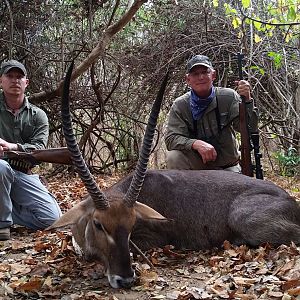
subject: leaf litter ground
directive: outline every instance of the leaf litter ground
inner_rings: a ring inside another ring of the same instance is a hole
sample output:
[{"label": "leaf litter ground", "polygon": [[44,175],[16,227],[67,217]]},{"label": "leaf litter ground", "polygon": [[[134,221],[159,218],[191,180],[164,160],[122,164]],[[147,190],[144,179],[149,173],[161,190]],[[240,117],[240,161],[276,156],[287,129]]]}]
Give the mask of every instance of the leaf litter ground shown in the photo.
[{"label": "leaf litter ground", "polygon": [[[13,299],[59,299],[63,300],[84,299],[116,300],[135,299],[172,299],[181,300],[204,299],[267,299],[300,300],[300,248],[292,244],[288,246],[281,246],[275,249],[267,244],[255,249],[250,249],[245,246],[236,247],[225,241],[222,248],[205,251],[180,251],[168,246],[162,249],[152,249],[145,253],[152,266],[142,256],[136,255],[132,257],[138,280],[130,290],[117,290],[110,288],[101,263],[90,263],[77,256],[72,245],[72,238],[69,230],[53,233],[40,231],[33,232],[22,227],[14,226],[12,230],[12,237],[10,241],[0,242],[0,300]],[[74,177],[58,175],[49,179],[49,188],[58,200],[63,211],[67,210],[80,200],[85,193],[85,189],[80,180]],[[274,176],[269,179],[286,189],[299,200],[300,195],[297,182]],[[107,177],[99,176],[95,179],[103,190],[118,180],[118,176]]]}]

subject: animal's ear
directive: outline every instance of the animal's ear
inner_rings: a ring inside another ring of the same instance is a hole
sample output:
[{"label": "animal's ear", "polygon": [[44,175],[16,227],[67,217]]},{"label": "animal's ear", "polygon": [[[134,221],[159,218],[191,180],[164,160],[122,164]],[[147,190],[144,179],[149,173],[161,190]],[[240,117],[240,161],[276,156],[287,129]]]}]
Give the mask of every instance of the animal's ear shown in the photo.
[{"label": "animal's ear", "polygon": [[167,219],[162,215],[155,210],[148,206],[144,204],[137,201],[136,201],[134,206],[137,214],[137,217],[143,219],[154,219],[159,220],[166,221],[169,219]]},{"label": "animal's ear", "polygon": [[87,213],[87,207],[85,201],[82,201],[69,210],[64,214],[56,221],[50,226],[47,228],[46,229],[46,230],[50,230],[59,228],[74,224],[75,223],[85,214]]}]

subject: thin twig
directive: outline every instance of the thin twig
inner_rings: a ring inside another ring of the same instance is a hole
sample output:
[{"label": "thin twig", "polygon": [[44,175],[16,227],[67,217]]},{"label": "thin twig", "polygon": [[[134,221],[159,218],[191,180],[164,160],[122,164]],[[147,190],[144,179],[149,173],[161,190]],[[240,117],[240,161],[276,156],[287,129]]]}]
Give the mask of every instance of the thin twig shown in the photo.
[{"label": "thin twig", "polygon": [[137,245],[131,240],[130,241],[131,246],[133,246],[133,247],[143,258],[148,264],[152,269],[155,269],[154,265],[151,262],[145,255]]}]

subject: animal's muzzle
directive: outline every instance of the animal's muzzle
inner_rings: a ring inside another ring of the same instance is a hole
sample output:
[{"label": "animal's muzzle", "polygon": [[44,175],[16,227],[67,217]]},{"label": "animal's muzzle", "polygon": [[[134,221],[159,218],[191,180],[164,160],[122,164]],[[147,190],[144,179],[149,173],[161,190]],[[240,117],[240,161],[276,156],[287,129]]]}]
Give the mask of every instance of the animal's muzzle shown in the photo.
[{"label": "animal's muzzle", "polygon": [[136,278],[135,274],[133,271],[133,276],[128,277],[124,277],[117,275],[109,275],[108,278],[110,285],[114,288],[130,288],[133,284]]}]

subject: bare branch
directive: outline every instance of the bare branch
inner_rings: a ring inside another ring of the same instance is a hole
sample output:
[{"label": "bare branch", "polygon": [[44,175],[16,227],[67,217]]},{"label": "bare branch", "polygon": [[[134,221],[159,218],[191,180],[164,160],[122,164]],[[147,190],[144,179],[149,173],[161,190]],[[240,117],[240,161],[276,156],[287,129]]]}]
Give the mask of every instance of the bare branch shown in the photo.
[{"label": "bare branch", "polygon": [[[86,58],[79,64],[77,68],[75,68],[72,74],[72,82],[77,78],[83,73],[96,61],[103,55],[106,48],[110,42],[113,36],[123,29],[130,21],[142,5],[149,0],[136,0],[125,14],[121,18],[121,19],[107,28],[103,33],[103,35],[99,42],[96,46]],[[36,103],[50,99],[56,96],[60,95],[63,83],[63,79],[58,85],[56,89],[52,91],[46,91],[34,94],[30,97],[30,101]]]},{"label": "bare branch", "polygon": [[240,9],[241,14],[243,17],[255,22],[261,23],[261,24],[274,26],[278,27],[283,26],[293,26],[300,25],[300,22],[281,23],[276,23],[264,21],[253,18],[248,15],[244,13],[242,9]]}]

